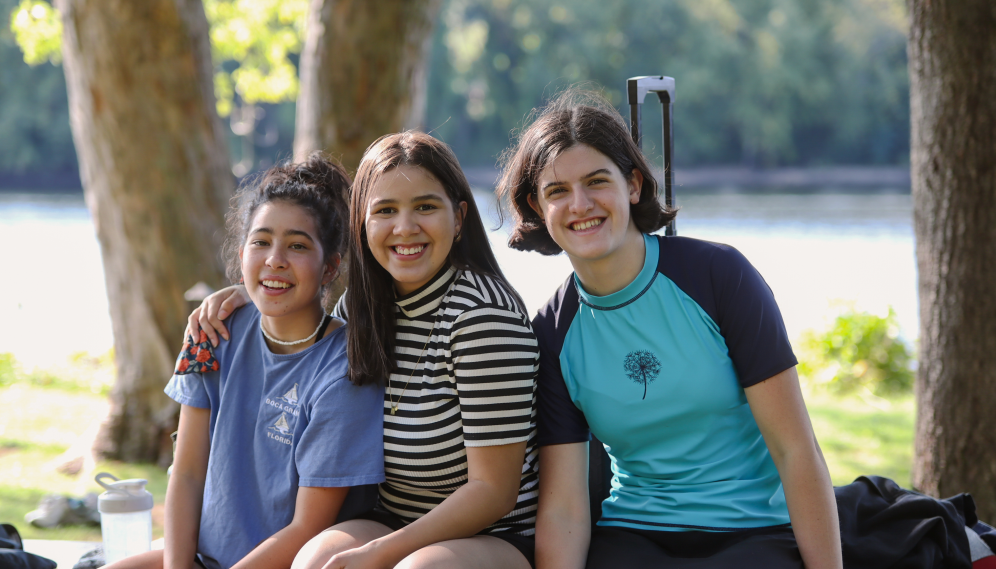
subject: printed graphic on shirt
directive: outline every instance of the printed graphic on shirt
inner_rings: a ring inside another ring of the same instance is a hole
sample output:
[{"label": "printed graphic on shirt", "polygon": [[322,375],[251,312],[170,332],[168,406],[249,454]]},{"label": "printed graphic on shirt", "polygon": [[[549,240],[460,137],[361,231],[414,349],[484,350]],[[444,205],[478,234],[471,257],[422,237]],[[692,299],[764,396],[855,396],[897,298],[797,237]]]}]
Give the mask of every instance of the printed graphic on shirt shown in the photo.
[{"label": "printed graphic on shirt", "polygon": [[267,428],[266,434],[268,438],[283,444],[290,445],[293,443],[293,428],[288,420],[288,416],[296,419],[299,414],[298,401],[299,403],[298,389],[298,385],[296,382],[291,389],[286,392],[281,396],[265,399],[266,404],[274,407],[280,410],[280,415],[278,419]]},{"label": "printed graphic on shirt", "polygon": [[[273,425],[269,426],[267,434],[268,438],[272,439],[284,444],[291,445],[293,441],[293,433],[287,419],[286,413],[281,412],[281,415]],[[268,431],[275,431],[278,435]]]},{"label": "printed graphic on shirt", "polygon": [[642,399],[646,399],[648,385],[656,380],[660,374],[661,370],[661,363],[657,357],[650,351],[646,350],[637,350],[629,353],[625,358],[623,366],[627,376],[635,382],[643,386],[644,390]]}]

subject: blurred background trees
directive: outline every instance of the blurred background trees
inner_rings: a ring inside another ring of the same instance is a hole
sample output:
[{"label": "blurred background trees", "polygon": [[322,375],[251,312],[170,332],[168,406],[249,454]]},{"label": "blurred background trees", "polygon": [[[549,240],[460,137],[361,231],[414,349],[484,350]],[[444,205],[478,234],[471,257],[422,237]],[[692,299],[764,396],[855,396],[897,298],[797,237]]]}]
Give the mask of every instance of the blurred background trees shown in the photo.
[{"label": "blurred background trees", "polygon": [[[455,147],[464,166],[490,168],[527,112],[565,85],[588,80],[604,87],[621,107],[623,79],[636,74],[665,73],[679,78],[680,109],[676,118],[676,163],[679,168],[723,163],[759,167],[845,164],[899,165],[908,163],[909,110],[905,44],[906,10],[902,0],[673,0],[622,0],[608,4],[594,0],[445,0],[437,17],[428,64],[423,126]],[[291,155],[300,62],[308,0],[206,0],[204,4],[210,22],[218,109],[232,128],[229,147],[238,176]],[[34,24],[34,68],[26,65],[9,29],[0,32],[0,172],[48,171],[53,164],[72,172],[75,164],[65,113],[64,84],[46,54],[49,26]],[[46,20],[45,0],[0,0],[0,18]],[[31,145],[12,143],[32,139]]]}]

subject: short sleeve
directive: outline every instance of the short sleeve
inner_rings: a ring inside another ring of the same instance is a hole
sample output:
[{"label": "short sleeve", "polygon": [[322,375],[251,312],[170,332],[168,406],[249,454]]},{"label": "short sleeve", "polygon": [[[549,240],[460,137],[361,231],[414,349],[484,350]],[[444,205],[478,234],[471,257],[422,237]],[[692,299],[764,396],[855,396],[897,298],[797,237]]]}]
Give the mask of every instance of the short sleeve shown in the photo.
[{"label": "short sleeve", "polygon": [[590,441],[591,436],[589,426],[583,413],[572,401],[565,382],[559,358],[568,327],[577,308],[577,294],[570,279],[557,293],[551,301],[539,311],[533,322],[540,349],[540,366],[537,380],[538,388],[538,445],[542,446]]},{"label": "short sleeve", "polygon": [[335,381],[322,392],[308,410],[308,421],[295,451],[295,459],[299,476],[299,486],[314,487],[348,487],[378,483],[384,481],[383,432],[383,388],[376,385],[356,386],[344,377]]},{"label": "short sleeve", "polygon": [[451,331],[451,352],[456,379],[465,445],[469,447],[495,446],[527,441],[534,428],[533,412],[539,352],[536,339],[529,322],[508,297],[505,304],[487,305],[469,309],[456,318]]},{"label": "short sleeve", "polygon": [[712,265],[712,281],[716,301],[717,323],[727,345],[729,355],[737,371],[740,384],[745,388],[765,380],[797,364],[780,311],[770,288],[758,272],[740,252],[727,246],[722,255],[717,255]]},{"label": "short sleeve", "polygon": [[198,373],[174,374],[169,381],[164,391],[171,398],[181,404],[193,407],[207,409],[211,408],[209,394],[205,382],[212,376],[216,376],[220,373],[216,371],[204,374]]}]

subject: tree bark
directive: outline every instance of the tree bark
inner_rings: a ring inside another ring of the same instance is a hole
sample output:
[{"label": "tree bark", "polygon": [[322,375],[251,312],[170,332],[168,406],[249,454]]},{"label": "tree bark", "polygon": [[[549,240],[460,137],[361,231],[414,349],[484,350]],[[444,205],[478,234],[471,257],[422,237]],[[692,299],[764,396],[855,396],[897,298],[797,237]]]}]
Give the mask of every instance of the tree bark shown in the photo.
[{"label": "tree bark", "polygon": [[996,228],[996,4],[990,0],[907,0],[911,21],[908,49],[911,90],[911,166],[921,323],[919,372],[916,389],[918,410],[913,484],[920,490],[937,497],[969,491],[976,499],[980,519],[996,519],[996,432],[991,421],[996,409]]},{"label": "tree bark", "polygon": [[110,414],[102,429],[98,444],[102,453],[121,460],[170,462],[169,432],[175,428],[178,406],[162,393],[181,344],[188,307],[182,292],[199,281],[222,285],[223,273],[219,255],[224,213],[234,186],[222,126],[216,115],[207,21],[200,0],[56,0],[64,25],[63,52],[73,136],[78,155],[85,195],[100,241],[115,342],[117,380],[112,390]]},{"label": "tree bark", "polygon": [[311,0],[300,67],[300,92],[297,105],[294,157],[299,161],[315,150],[323,150],[338,158],[349,171],[355,171],[363,152],[369,144],[382,135],[420,126],[424,118],[426,75],[433,26],[442,0]]}]

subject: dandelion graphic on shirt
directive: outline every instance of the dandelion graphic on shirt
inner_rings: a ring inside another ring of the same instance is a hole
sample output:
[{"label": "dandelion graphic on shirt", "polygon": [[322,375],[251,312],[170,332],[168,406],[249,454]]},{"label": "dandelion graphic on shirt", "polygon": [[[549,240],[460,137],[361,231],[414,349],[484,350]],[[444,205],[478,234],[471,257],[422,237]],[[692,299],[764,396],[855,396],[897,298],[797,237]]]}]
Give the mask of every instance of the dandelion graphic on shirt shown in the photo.
[{"label": "dandelion graphic on shirt", "polygon": [[624,363],[624,369],[628,377],[636,383],[643,385],[644,388],[642,400],[646,398],[648,385],[657,379],[661,371],[661,363],[658,359],[652,352],[645,350],[638,350],[629,353],[626,357]]}]

